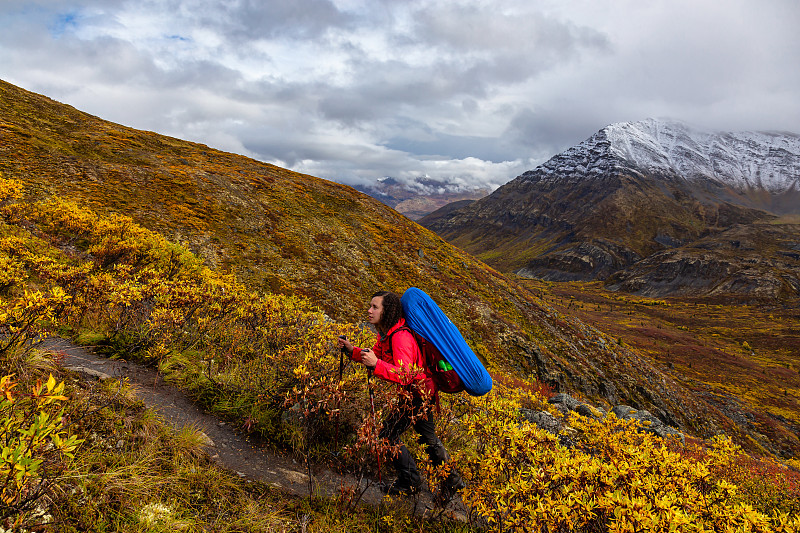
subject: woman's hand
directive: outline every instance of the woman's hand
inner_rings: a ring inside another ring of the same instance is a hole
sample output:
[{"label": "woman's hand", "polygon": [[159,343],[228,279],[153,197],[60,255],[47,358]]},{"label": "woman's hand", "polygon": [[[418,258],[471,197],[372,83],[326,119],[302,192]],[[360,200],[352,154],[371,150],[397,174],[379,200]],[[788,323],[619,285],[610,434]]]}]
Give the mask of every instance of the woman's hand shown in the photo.
[{"label": "woman's hand", "polygon": [[352,354],[353,350],[354,347],[352,343],[344,337],[340,336],[338,339],[338,345],[340,349],[344,347],[348,354]]},{"label": "woman's hand", "polygon": [[361,356],[361,361],[366,367],[371,368],[375,367],[378,359],[375,353],[369,349],[362,349],[360,354]]}]

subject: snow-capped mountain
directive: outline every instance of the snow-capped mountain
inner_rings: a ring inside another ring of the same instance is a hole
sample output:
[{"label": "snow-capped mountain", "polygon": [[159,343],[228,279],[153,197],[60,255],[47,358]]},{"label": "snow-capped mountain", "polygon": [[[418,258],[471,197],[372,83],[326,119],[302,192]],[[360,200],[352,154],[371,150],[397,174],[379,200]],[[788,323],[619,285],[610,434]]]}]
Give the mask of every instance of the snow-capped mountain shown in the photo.
[{"label": "snow-capped mountain", "polygon": [[[679,122],[650,120],[609,125],[583,142],[555,156],[543,164],[505,184],[490,195],[467,206],[427,217],[421,223],[502,271],[512,271],[522,275],[556,280],[579,279],[603,279],[661,252],[683,248],[702,241],[704,249],[714,248],[715,235],[722,239],[728,229],[767,222],[796,220],[800,212],[800,136],[795,134],[754,132],[728,133],[705,133]],[[794,262],[795,245],[800,246],[800,225],[789,224],[779,243],[762,248]],[[773,233],[752,230],[748,235],[764,236]],[[671,291],[672,281],[659,281]],[[714,286],[713,272],[706,287]],[[689,277],[678,282],[691,285]],[[762,251],[757,242],[750,248]],[[719,273],[734,269],[715,269]]]},{"label": "snow-capped mountain", "polygon": [[707,179],[744,191],[757,189],[777,194],[793,189],[800,190],[800,135],[790,133],[762,132],[713,133],[695,129],[681,122],[648,119],[643,121],[611,124],[585,141],[557,155],[526,175],[537,175],[555,178],[573,175],[577,173],[588,175],[606,173],[614,168],[651,174],[655,173],[680,177],[689,180]]}]

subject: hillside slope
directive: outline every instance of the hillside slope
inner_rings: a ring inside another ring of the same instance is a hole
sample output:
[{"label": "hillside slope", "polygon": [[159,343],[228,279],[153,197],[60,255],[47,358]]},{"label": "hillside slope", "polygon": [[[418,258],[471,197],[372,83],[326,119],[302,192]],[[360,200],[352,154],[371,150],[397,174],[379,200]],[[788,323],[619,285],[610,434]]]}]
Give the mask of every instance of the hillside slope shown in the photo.
[{"label": "hillside slope", "polygon": [[[632,351],[577,320],[558,313],[526,289],[379,202],[351,188],[203,146],[110,123],[0,81],[0,173],[23,183],[29,197],[57,196],[87,205],[100,212],[117,212],[186,245],[211,265],[235,274],[255,289],[306,296],[337,320],[363,321],[365,303],[374,290],[386,287],[402,292],[407,286],[419,286],[438,301],[492,371],[543,380],[559,390],[573,392],[604,405],[623,403],[649,410],[668,423],[700,436],[709,436],[724,428],[746,445],[747,440],[731,418],[689,391],[685,386]],[[775,453],[788,452],[780,445],[771,446],[769,436],[761,438],[764,447]],[[776,430],[776,444],[794,424],[790,419]]]}]

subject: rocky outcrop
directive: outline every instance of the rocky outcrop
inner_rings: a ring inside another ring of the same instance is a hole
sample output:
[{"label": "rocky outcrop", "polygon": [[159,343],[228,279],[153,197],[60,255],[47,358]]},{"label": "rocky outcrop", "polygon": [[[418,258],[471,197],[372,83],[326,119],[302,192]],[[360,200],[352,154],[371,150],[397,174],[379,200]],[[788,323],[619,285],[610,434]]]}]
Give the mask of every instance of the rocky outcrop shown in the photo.
[{"label": "rocky outcrop", "polygon": [[685,437],[683,433],[671,427],[655,416],[646,410],[637,410],[629,406],[621,405],[614,407],[611,412],[621,419],[629,420],[632,419],[640,422],[640,430],[646,432],[652,433],[662,438],[673,437],[677,438],[685,443]]},{"label": "rocky outcrop", "polygon": [[800,253],[795,249],[800,233],[800,224],[759,224],[755,225],[738,225],[718,234],[706,237],[689,245],[655,254],[612,275],[606,281],[606,288],[651,297],[711,295],[732,295],[764,299],[797,298],[800,294]]},{"label": "rocky outcrop", "polygon": [[[646,410],[638,410],[626,405],[617,405],[611,409],[610,413],[623,420],[637,420],[639,431],[650,433],[662,438],[676,438],[685,444],[685,437],[682,432],[670,426]],[[581,402],[566,393],[559,393],[550,398],[549,403],[565,416],[574,411],[584,417],[600,420],[609,415],[604,409]],[[558,436],[563,444],[568,445],[570,440],[564,433],[565,425],[560,419],[548,412],[522,409],[521,413],[524,418],[538,427]]]},{"label": "rocky outcrop", "polygon": [[603,279],[620,270],[639,261],[642,257],[633,250],[604,239],[600,239],[590,242],[581,242],[576,245],[533,260],[515,273],[522,277],[535,278],[550,281],[568,281],[588,279]]}]

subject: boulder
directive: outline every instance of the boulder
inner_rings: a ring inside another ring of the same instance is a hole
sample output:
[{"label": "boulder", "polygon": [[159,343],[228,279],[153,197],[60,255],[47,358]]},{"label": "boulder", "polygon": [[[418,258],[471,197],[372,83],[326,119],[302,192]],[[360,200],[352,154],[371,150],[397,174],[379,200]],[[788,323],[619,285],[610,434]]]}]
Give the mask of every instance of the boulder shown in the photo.
[{"label": "boulder", "polygon": [[603,419],[606,415],[605,411],[600,408],[595,407],[587,404],[580,404],[572,410],[585,417],[594,419],[599,420]]},{"label": "boulder", "polygon": [[569,410],[573,410],[582,403],[580,402],[568,394],[566,393],[558,393],[549,399],[549,403],[554,405],[557,407],[562,406]]},{"label": "boulder", "polygon": [[613,407],[611,411],[616,416],[621,419],[625,419],[629,418],[632,414],[637,412],[637,409],[626,405],[618,405]]},{"label": "boulder", "polygon": [[685,443],[685,437],[682,432],[669,426],[662,421],[647,410],[637,410],[629,406],[623,405],[613,407],[612,411],[619,419],[633,419],[640,422],[640,431],[652,433],[662,438],[672,437],[677,438],[683,443]]},{"label": "boulder", "polygon": [[560,420],[551,414],[545,411],[537,411],[526,409],[520,409],[520,412],[524,418],[538,427],[554,435],[556,435],[562,430],[563,426]]}]

